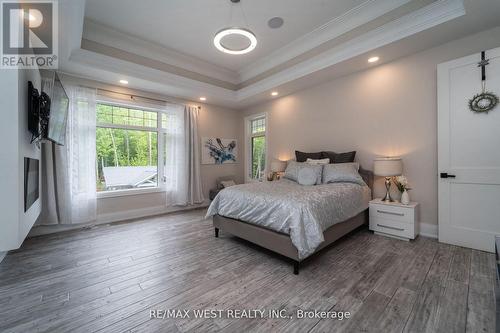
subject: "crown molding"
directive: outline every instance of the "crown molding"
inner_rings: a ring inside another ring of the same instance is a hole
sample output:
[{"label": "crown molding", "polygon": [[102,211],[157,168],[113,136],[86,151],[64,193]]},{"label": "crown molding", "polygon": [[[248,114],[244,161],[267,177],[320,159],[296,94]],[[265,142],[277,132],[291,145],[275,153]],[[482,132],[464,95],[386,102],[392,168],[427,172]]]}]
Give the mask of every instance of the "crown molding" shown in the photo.
[{"label": "crown molding", "polygon": [[59,60],[64,61],[69,58],[73,51],[80,48],[83,31],[83,27],[85,7],[85,0],[58,0],[59,9],[58,7],[59,19],[59,31],[64,31],[64,34],[60,33],[58,34],[59,42]]},{"label": "crown molding", "polygon": [[110,47],[126,51],[130,53],[134,53],[143,57],[162,62],[166,64],[214,78],[218,80],[225,81],[234,85],[239,83],[238,73],[194,57],[157,44],[116,30],[101,24],[85,18],[82,39],[86,39]]},{"label": "crown molding", "polygon": [[237,94],[238,102],[283,84],[300,78],[362,54],[399,40],[461,16],[465,14],[464,0],[439,0],[435,2],[409,14],[403,16],[380,27],[358,37],[352,39],[318,55],[280,72],[270,76],[251,85],[238,90]]},{"label": "crown molding", "polygon": [[412,0],[368,0],[339,16],[331,20],[322,26],[301,37],[279,49],[247,66],[238,72],[241,83],[251,79],[316,47],[373,20],[397,8],[410,2]]},{"label": "crown molding", "polygon": [[[69,60],[61,70],[70,73],[74,73],[76,68],[80,70],[77,74],[81,75],[88,71],[90,78],[97,79],[100,72],[114,73],[116,77],[114,83],[118,82],[118,78],[129,77],[141,80],[141,82],[147,81],[160,84],[167,89],[172,96],[192,99],[194,95],[208,95],[217,100],[232,101],[236,101],[236,95],[235,91],[223,88],[181,76],[118,59],[86,50],[80,49],[73,52]],[[131,88],[133,83],[131,82]]]}]

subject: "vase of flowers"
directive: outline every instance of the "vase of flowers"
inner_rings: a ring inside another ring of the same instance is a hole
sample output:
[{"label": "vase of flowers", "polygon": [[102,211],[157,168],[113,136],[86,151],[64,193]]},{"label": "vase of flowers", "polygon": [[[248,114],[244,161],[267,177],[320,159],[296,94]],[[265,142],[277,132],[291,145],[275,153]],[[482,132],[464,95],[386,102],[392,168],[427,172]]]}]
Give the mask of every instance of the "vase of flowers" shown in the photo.
[{"label": "vase of flowers", "polygon": [[410,198],[408,192],[410,189],[408,185],[408,181],[406,177],[404,176],[399,176],[395,178],[395,183],[398,189],[402,194],[401,197],[401,203],[407,206],[410,202]]}]

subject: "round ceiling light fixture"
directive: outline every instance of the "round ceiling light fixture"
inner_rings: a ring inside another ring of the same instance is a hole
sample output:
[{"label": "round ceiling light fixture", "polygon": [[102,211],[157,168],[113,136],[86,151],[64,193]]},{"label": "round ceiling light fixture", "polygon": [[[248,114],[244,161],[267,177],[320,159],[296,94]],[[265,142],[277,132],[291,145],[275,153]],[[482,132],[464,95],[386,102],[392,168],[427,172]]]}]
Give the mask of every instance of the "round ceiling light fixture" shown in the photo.
[{"label": "round ceiling light fixture", "polygon": [[[234,55],[239,55],[248,53],[255,49],[257,45],[257,40],[255,35],[250,31],[246,29],[240,28],[225,28],[217,33],[214,38],[214,44],[217,49],[222,52]],[[247,45],[243,48],[231,48],[223,44],[223,39],[226,37],[235,35],[241,38],[241,36],[248,39]]]},{"label": "round ceiling light fixture", "polygon": [[[237,27],[239,23],[235,28],[231,22],[233,15],[233,5],[230,5],[230,15],[229,24],[225,25],[234,27],[225,28],[219,31],[215,34],[213,42],[215,47],[222,52],[233,55],[240,55],[248,53],[254,50],[257,45],[257,39],[254,33],[248,29]],[[246,26],[248,26],[242,6],[240,4],[241,15]],[[229,0],[232,4],[236,4],[240,3],[240,0]]]}]

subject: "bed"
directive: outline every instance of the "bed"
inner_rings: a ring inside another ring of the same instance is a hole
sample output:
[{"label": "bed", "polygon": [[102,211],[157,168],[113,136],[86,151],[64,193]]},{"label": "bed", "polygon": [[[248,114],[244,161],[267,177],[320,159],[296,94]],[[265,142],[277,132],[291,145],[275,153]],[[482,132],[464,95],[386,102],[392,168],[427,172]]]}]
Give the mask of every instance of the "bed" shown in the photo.
[{"label": "bed", "polygon": [[312,186],[302,186],[291,180],[286,179],[270,182],[243,184],[227,188],[220,192],[211,204],[207,213],[207,217],[213,217],[213,224],[216,238],[221,230],[251,242],[284,256],[292,260],[294,274],[298,274],[301,262],[368,221],[368,203],[371,198],[371,191],[373,184],[373,176],[372,172],[360,168],[359,173],[366,184],[344,183],[324,184]]}]

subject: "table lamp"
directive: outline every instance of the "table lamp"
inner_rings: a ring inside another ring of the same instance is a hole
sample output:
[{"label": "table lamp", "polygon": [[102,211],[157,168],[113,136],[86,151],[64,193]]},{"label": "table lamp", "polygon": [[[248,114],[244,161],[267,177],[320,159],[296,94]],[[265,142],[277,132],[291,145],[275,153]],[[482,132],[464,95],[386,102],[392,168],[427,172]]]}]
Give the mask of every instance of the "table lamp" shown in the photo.
[{"label": "table lamp", "polygon": [[402,162],[401,157],[379,157],[374,160],[374,174],[377,176],[381,176],[385,177],[386,194],[384,200],[382,201],[389,202],[395,201],[390,197],[391,177],[398,176],[402,174]]},{"label": "table lamp", "polygon": [[285,161],[276,160],[271,162],[271,170],[273,174],[273,179],[276,179],[278,174],[284,172],[286,168],[287,164],[287,162]]}]

